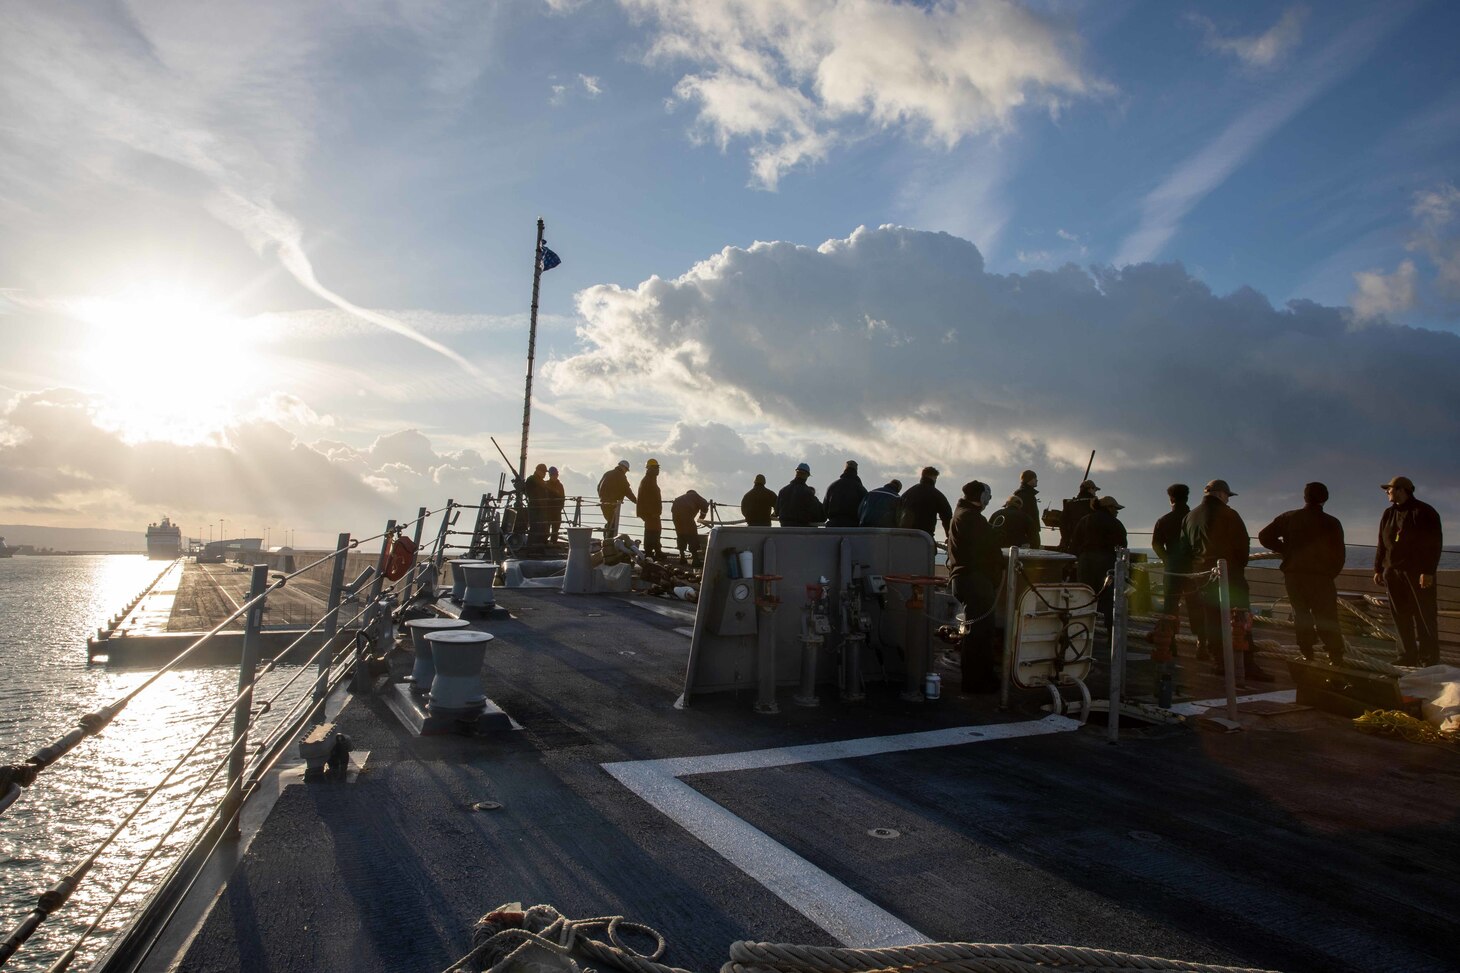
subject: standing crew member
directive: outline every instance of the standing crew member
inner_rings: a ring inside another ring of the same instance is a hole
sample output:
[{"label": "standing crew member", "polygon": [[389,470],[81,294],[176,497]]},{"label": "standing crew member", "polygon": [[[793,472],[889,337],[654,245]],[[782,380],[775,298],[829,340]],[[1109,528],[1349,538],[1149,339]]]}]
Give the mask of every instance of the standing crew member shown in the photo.
[{"label": "standing crew member", "polygon": [[771,526],[777,505],[777,494],[765,487],[766,477],[762,474],[756,474],[753,487],[742,498],[740,505],[742,513],[748,526]]},{"label": "standing crew member", "polygon": [[859,506],[857,526],[871,528],[895,528],[898,524],[901,503],[900,496],[902,485],[900,480],[894,479],[883,486],[868,492]]},{"label": "standing crew member", "polygon": [[825,518],[824,508],[820,499],[816,497],[814,488],[807,483],[810,473],[809,465],[803,462],[797,465],[794,479],[779,491],[776,505],[779,512],[781,527],[810,527],[822,522]]},{"label": "standing crew member", "polygon": [[524,507],[528,520],[527,525],[528,543],[537,546],[545,545],[548,535],[548,494],[546,484],[547,465],[539,463],[532,474],[523,484]]},{"label": "standing crew member", "polygon": [[1439,663],[1436,574],[1443,543],[1441,519],[1434,508],[1414,497],[1414,484],[1408,477],[1396,476],[1383,486],[1391,502],[1381,517],[1373,580],[1387,587],[1393,617],[1401,639],[1402,652],[1397,664],[1404,666],[1434,665]]},{"label": "standing crew member", "polygon": [[[1219,581],[1214,578],[1202,587],[1202,623],[1197,634],[1201,651],[1213,659],[1218,672],[1224,671],[1225,661],[1222,656],[1222,627],[1233,624],[1238,613],[1247,613],[1250,607],[1249,590],[1245,580],[1245,569],[1249,556],[1248,530],[1241,516],[1228,505],[1234,495],[1225,480],[1216,479],[1206,485],[1202,502],[1188,513],[1183,524],[1183,538],[1191,552],[1194,572],[1207,572],[1215,568],[1219,558],[1227,561],[1230,596],[1233,618],[1221,618]],[[1249,641],[1246,646],[1245,670],[1247,678],[1259,681],[1273,681],[1273,676],[1258,666],[1255,653]]]},{"label": "standing crew member", "polygon": [[1007,498],[1004,505],[989,518],[989,522],[1001,547],[1023,547],[1028,546],[1029,523],[1023,509],[1023,501],[1016,493]]},{"label": "standing crew member", "polygon": [[1091,511],[1080,520],[1071,539],[1071,550],[1077,555],[1078,580],[1099,593],[1098,606],[1108,629],[1112,628],[1113,603],[1116,594],[1113,584],[1106,583],[1115,565],[1117,549],[1128,547],[1127,533],[1115,512],[1124,508],[1113,496],[1106,496],[1098,499]]},{"label": "standing crew member", "polygon": [[1081,482],[1076,498],[1064,501],[1060,524],[1061,538],[1059,549],[1066,552],[1073,552],[1072,543],[1074,532],[1080,521],[1091,512],[1097,499],[1099,487],[1090,478]]},{"label": "standing crew member", "polygon": [[698,536],[696,519],[702,520],[709,512],[709,503],[695,491],[691,489],[674,500],[671,505],[671,516],[675,527],[677,546],[681,560],[685,560],[687,551],[689,560],[693,560],[698,550]]},{"label": "standing crew member", "polygon": [[910,487],[902,496],[899,523],[899,527],[919,529],[934,538],[937,521],[941,520],[946,535],[949,529],[952,512],[948,499],[935,486],[940,471],[930,466],[922,469],[919,482]]},{"label": "standing crew member", "polygon": [[1185,602],[1189,622],[1193,633],[1200,640],[1199,626],[1202,619],[1199,596],[1201,586],[1196,579],[1183,576],[1192,573],[1192,557],[1183,537],[1183,522],[1189,511],[1189,486],[1185,484],[1173,484],[1166,489],[1171,510],[1157,521],[1152,532],[1152,548],[1157,557],[1163,562],[1164,576],[1164,596],[1162,614],[1178,619],[1173,625],[1179,627],[1180,607]]},{"label": "standing crew member", "polygon": [[550,541],[554,544],[559,542],[565,503],[565,488],[559,477],[559,471],[557,467],[552,466],[548,468],[548,479],[543,486],[547,496],[547,510],[550,527]]},{"label": "standing crew member", "polygon": [[1034,470],[1026,470],[1021,473],[1020,484],[1014,495],[1020,498],[1023,512],[1028,522],[1025,543],[1019,545],[1037,549],[1041,549],[1041,526],[1037,495],[1038,476]]},{"label": "standing crew member", "polygon": [[989,486],[974,479],[962,487],[962,495],[949,525],[947,564],[952,594],[962,607],[968,628],[960,647],[963,693],[990,693],[999,690],[998,659],[999,655],[993,614],[1003,563],[995,534],[982,512],[992,497]]},{"label": "standing crew member", "polygon": [[1335,579],[1343,569],[1345,558],[1344,533],[1341,523],[1322,509],[1330,493],[1322,482],[1310,482],[1303,489],[1304,508],[1281,513],[1258,534],[1261,545],[1283,555],[1281,566],[1290,603],[1293,610],[1298,649],[1305,659],[1312,660],[1317,640],[1321,638],[1331,663],[1337,665],[1343,662],[1344,642],[1339,625]]},{"label": "standing crew member", "polygon": [[605,519],[605,544],[611,544],[618,532],[620,510],[624,500],[637,502],[626,475],[631,468],[629,461],[621,460],[616,466],[603,474],[597,486],[597,491],[603,515]]},{"label": "standing crew member", "polygon": [[660,467],[656,459],[650,458],[646,464],[645,474],[641,481],[635,509],[636,515],[644,523],[644,552],[646,556],[660,556],[662,552],[661,540],[662,528],[662,498],[658,480]]},{"label": "standing crew member", "polygon": [[854,460],[848,460],[841,476],[828,487],[825,501],[826,527],[854,527],[858,526],[860,504],[868,492],[862,483],[858,474],[858,463]]}]

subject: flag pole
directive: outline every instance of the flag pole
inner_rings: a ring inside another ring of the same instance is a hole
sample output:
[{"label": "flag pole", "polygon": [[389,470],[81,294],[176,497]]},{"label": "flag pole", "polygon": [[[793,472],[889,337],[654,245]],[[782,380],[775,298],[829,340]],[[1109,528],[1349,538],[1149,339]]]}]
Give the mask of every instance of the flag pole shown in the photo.
[{"label": "flag pole", "polygon": [[545,223],[540,217],[537,221],[537,239],[534,251],[534,269],[529,332],[529,341],[524,399],[524,406],[518,479],[514,508],[520,510],[523,504],[528,446],[534,357],[539,298],[540,279],[542,272],[542,257]]}]

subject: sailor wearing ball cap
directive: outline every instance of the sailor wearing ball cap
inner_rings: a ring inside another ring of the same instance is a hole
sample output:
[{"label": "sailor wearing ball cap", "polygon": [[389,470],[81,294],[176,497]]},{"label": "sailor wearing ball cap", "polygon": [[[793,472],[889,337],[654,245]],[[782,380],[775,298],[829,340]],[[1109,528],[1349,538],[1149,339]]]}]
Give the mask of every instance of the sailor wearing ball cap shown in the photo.
[{"label": "sailor wearing ball cap", "polygon": [[997,672],[998,656],[993,613],[1003,562],[995,532],[982,513],[991,499],[991,490],[983,481],[974,480],[965,484],[949,525],[947,563],[952,594],[962,606],[967,632],[960,645],[963,691],[969,693],[996,692],[1000,685]]},{"label": "sailor wearing ball cap", "polygon": [[626,475],[631,468],[629,460],[620,460],[616,466],[603,474],[597,486],[597,491],[602,512],[605,519],[605,542],[610,543],[618,535],[619,515],[624,501],[637,502]]},{"label": "sailor wearing ball cap", "polygon": [[658,481],[660,466],[656,459],[651,458],[646,462],[645,475],[641,480],[635,508],[636,516],[643,521],[644,543],[644,553],[649,556],[659,556],[662,552],[661,538],[662,532],[662,496]]},{"label": "sailor wearing ball cap", "polygon": [[1381,517],[1374,569],[1374,580],[1385,585],[1389,593],[1391,609],[1403,645],[1399,665],[1436,665],[1439,661],[1436,574],[1443,543],[1441,519],[1434,508],[1414,497],[1414,482],[1405,476],[1396,476],[1383,485],[1391,502]]},{"label": "sailor wearing ball cap", "polygon": [[1106,622],[1107,628],[1111,626],[1114,598],[1113,586],[1106,583],[1115,565],[1117,549],[1128,547],[1127,532],[1115,513],[1124,507],[1112,496],[1107,495],[1098,499],[1092,509],[1078,522],[1071,540],[1071,551],[1078,557],[1078,579],[1099,593],[1099,609]]},{"label": "sailor wearing ball cap", "polygon": [[550,541],[555,544],[559,542],[563,513],[565,505],[565,488],[559,477],[559,471],[557,467],[551,465],[548,469],[548,478],[544,485],[544,489],[547,497],[548,513],[550,521]]},{"label": "sailor wearing ball cap", "polygon": [[[1207,483],[1202,501],[1186,517],[1183,524],[1183,537],[1191,553],[1194,573],[1210,571],[1224,558],[1227,563],[1231,607],[1234,615],[1250,611],[1250,598],[1244,572],[1249,556],[1249,535],[1243,518],[1229,506],[1230,498],[1237,495],[1225,480],[1215,479]],[[1198,626],[1199,658],[1212,658],[1220,672],[1224,664],[1221,656],[1222,627],[1232,622],[1221,617],[1219,584],[1214,579],[1203,586],[1201,620]],[[1273,677],[1259,667],[1249,642],[1245,668],[1246,678],[1259,681],[1272,681]]]},{"label": "sailor wearing ball cap", "polygon": [[823,504],[807,481],[811,474],[809,464],[802,462],[797,465],[794,477],[778,494],[776,503],[782,527],[809,527],[826,520]]}]

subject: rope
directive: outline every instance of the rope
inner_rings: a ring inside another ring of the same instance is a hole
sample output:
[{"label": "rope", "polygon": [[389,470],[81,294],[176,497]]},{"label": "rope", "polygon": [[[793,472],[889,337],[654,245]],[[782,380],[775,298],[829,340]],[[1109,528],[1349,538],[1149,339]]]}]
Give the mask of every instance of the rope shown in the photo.
[{"label": "rope", "polygon": [[1393,736],[1410,742],[1448,746],[1460,745],[1460,734],[1446,733],[1429,723],[1397,710],[1370,710],[1353,719],[1354,726],[1362,731],[1378,735]]},{"label": "rope", "polygon": [[[719,968],[722,973],[1011,973],[1057,969],[1071,973],[1082,971],[1186,971],[1190,973],[1272,973],[1259,969],[1195,963],[1092,948],[1038,944],[934,943],[875,949],[864,949],[739,941],[730,945],[728,961]],[[688,973],[658,961],[667,946],[664,937],[651,927],[616,916],[582,920],[568,920],[549,905],[536,905],[525,911],[514,902],[479,919],[473,933],[473,949],[444,972],[453,973],[469,969],[505,973],[551,970],[578,973],[576,958],[634,973]],[[657,947],[647,955],[624,945],[617,935],[622,928],[653,937]],[[609,942],[594,939],[585,932],[599,926],[605,927]]]}]

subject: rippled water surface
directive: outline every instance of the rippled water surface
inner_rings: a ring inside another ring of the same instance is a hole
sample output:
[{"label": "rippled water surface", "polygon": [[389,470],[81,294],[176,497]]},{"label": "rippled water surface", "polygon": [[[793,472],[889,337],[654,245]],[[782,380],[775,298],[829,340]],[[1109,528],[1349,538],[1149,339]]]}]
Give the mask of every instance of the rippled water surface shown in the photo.
[{"label": "rippled water surface", "polygon": [[[5,935],[34,907],[36,896],[91,853],[232,701],[237,691],[237,668],[194,668],[168,674],[134,701],[99,737],[88,738],[38,779],[0,819],[0,924]],[[86,638],[157,578],[168,564],[136,555],[0,558],[0,763],[18,763],[72,729],[79,716],[116,700],[151,675],[152,670],[115,670],[87,663]],[[226,751],[232,721],[226,722],[103,855],[64,909],[52,916],[10,962],[7,969],[42,970],[77,939],[172,823]],[[154,861],[86,945],[75,968],[83,970],[171,862],[214,801],[202,801]],[[299,670],[285,666],[261,679],[257,695],[267,697]],[[305,675],[282,698],[292,702],[311,680]]]}]

